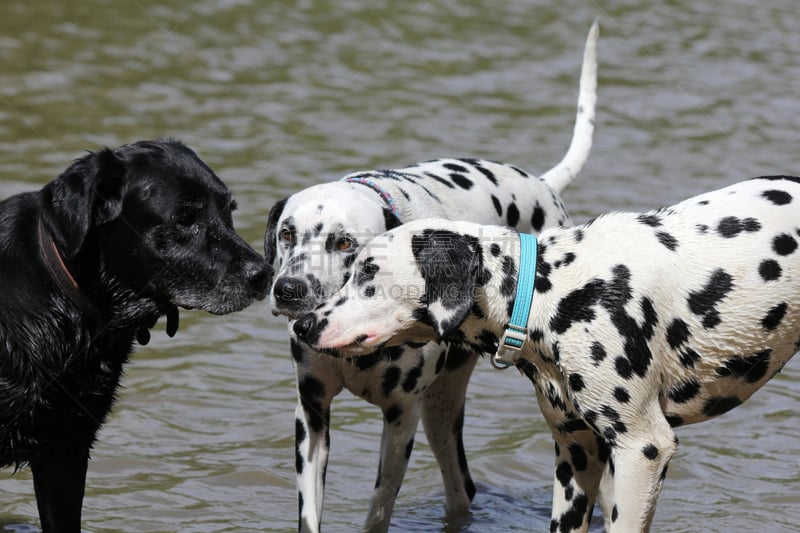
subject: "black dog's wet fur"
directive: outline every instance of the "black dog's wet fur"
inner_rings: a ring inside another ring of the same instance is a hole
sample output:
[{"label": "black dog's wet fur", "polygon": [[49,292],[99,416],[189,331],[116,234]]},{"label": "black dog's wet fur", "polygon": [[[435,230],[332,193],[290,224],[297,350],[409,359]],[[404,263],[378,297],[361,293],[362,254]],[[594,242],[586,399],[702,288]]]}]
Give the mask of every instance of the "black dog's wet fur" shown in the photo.
[{"label": "black dog's wet fur", "polygon": [[[0,203],[0,466],[31,466],[43,531],[80,531],[80,517],[89,452],[97,432],[112,407],[122,371],[137,335],[146,342],[148,329],[165,313],[170,317],[174,334],[178,305],[220,314],[239,310],[257,298],[263,298],[271,275],[264,261],[233,230],[230,212],[233,200],[222,182],[191,150],[176,141],[145,141],[113,150],[105,149],[81,158],[40,191],[16,195]],[[86,309],[58,282],[45,261],[40,240],[40,222],[43,234],[50,234],[78,288],[95,309]]]}]

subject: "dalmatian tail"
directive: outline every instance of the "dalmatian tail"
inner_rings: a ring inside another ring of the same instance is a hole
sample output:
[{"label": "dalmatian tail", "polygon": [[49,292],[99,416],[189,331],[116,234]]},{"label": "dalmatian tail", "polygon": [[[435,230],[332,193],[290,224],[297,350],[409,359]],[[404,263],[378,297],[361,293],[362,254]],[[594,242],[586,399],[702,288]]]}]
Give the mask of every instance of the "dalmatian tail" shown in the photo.
[{"label": "dalmatian tail", "polygon": [[599,22],[596,18],[589,31],[584,51],[579,86],[579,93],[576,120],[571,143],[563,159],[555,166],[543,174],[541,178],[555,191],[559,193],[572,182],[582,168],[588,158],[592,143],[594,127],[597,81],[597,43],[599,32]]}]

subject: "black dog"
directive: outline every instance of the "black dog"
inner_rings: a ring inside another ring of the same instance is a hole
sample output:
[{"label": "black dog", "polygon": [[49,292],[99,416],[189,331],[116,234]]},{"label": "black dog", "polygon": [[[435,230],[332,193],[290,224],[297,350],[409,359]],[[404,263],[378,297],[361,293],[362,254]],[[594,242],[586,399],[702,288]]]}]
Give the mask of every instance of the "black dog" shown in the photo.
[{"label": "black dog", "polygon": [[79,532],[89,450],[115,399],[115,392],[135,338],[144,345],[149,339],[149,329],[165,314],[170,337],[177,330],[178,306],[222,314],[238,311],[265,295],[273,272],[263,259],[235,233],[230,212],[236,206],[223,182],[192,151],[177,141],[145,141],[92,153],[74,162],[65,172],[38,192],[22,193],[0,203],[0,467],[30,464],[42,527],[45,532]]}]

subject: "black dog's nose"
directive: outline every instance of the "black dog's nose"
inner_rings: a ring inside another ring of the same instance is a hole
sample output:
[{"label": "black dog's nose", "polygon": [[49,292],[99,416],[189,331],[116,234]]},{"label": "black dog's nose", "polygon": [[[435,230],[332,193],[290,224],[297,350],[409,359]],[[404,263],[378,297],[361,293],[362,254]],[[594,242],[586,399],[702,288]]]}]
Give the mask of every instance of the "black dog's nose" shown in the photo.
[{"label": "black dog's nose", "polygon": [[301,278],[284,277],[277,280],[273,292],[275,297],[278,302],[285,304],[290,304],[307,298],[309,288],[307,283]]},{"label": "black dog's nose", "polygon": [[302,341],[308,342],[311,333],[315,328],[317,322],[315,314],[309,313],[294,322],[293,327],[294,332]]},{"label": "black dog's nose", "polygon": [[262,299],[266,297],[274,272],[273,267],[263,260],[261,261],[248,263],[244,268],[245,278],[248,285],[255,294],[258,299]]}]

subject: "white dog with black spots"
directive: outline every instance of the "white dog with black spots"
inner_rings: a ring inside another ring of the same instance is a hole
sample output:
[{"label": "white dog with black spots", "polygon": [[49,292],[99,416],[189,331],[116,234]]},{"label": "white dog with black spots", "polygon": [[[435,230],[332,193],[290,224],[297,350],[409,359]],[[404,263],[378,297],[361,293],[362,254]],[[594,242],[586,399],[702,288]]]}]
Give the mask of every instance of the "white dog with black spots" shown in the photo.
[{"label": "white dog with black spots", "polygon": [[[559,164],[538,178],[513,165],[477,159],[442,159],[391,170],[374,170],[351,174],[339,181],[312,186],[277,203],[270,212],[265,240],[266,259],[280,264],[271,292],[272,313],[289,317],[290,346],[297,379],[296,454],[300,531],[320,530],[325,477],[329,453],[331,400],[345,388],[380,408],[384,414],[378,474],[364,529],[377,532],[388,529],[394,503],[406,470],[420,417],[442,473],[448,512],[466,511],[475,493],[461,439],[467,383],[478,356],[475,351],[433,343],[414,343],[376,350],[354,359],[329,357],[298,341],[291,328],[292,321],[308,312],[338,291],[348,280],[355,256],[374,236],[412,220],[433,216],[491,224],[501,224],[524,231],[538,232],[549,227],[571,224],[559,194],[579,172],[588,157],[593,136],[596,95],[596,45],[598,30],[596,21],[589,33],[584,51],[574,135],[567,153]],[[356,274],[359,282],[370,275],[367,265]]]},{"label": "white dog with black spots", "polygon": [[[533,382],[540,407],[557,443],[551,532],[586,531],[598,493],[608,532],[649,531],[661,486],[678,441],[673,428],[714,418],[738,406],[780,371],[800,346],[800,178],[779,176],[752,179],[649,213],[609,213],[581,226],[545,230],[538,236],[538,258],[525,343],[512,361]],[[350,358],[410,342],[445,341],[463,351],[493,353],[514,308],[520,258],[520,238],[513,229],[441,220],[419,220],[391,230],[367,244],[353,263],[354,274],[343,289],[322,306],[295,322],[295,333],[314,348]]]}]

